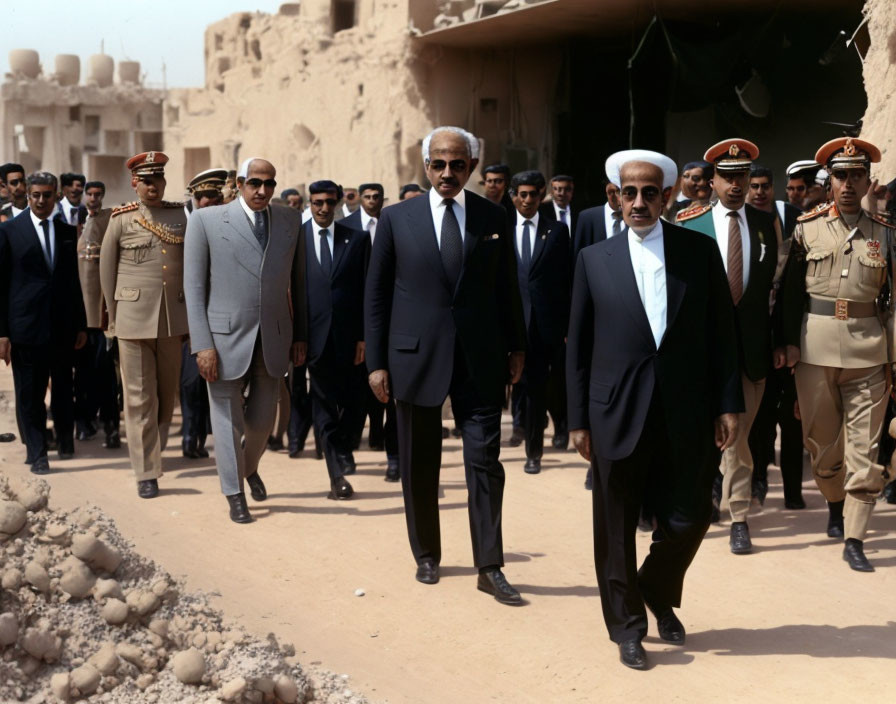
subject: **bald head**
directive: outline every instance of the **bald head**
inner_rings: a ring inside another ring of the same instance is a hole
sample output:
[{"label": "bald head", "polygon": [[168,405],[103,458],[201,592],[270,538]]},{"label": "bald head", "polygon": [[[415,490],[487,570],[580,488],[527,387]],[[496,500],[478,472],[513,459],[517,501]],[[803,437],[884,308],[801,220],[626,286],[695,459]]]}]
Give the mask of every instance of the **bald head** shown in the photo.
[{"label": "bald head", "polygon": [[263,211],[268,205],[275,192],[276,184],[275,178],[276,172],[274,167],[269,161],[254,157],[246,166],[245,179],[238,185],[242,197],[252,211]]}]

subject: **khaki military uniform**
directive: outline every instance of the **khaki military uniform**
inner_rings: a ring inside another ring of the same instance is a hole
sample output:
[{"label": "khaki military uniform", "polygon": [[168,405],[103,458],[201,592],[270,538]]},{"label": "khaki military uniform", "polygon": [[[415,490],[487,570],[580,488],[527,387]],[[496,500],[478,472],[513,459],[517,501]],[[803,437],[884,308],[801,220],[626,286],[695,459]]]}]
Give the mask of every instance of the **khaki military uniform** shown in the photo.
[{"label": "khaki military uniform", "polygon": [[112,208],[100,210],[96,215],[89,217],[78,240],[77,247],[79,275],[84,303],[87,316],[87,328],[103,328],[104,304],[100,279],[99,264],[102,241],[111,218]]},{"label": "khaki military uniform", "polygon": [[[799,344],[801,357],[795,375],[805,446],[809,452],[813,473],[823,495],[830,502],[844,501],[844,537],[863,541],[876,499],[887,481],[884,468],[876,462],[888,396],[887,363],[893,360],[890,329],[892,315],[888,304],[878,302],[887,281],[894,233],[887,221],[863,211],[852,227],[831,203],[802,216],[795,230],[785,286],[784,318],[791,330],[785,333],[787,344]],[[803,307],[801,322],[795,306]]]},{"label": "khaki military uniform", "polygon": [[165,203],[160,207],[151,207],[135,202],[112,211],[109,224],[102,242],[100,257],[100,279],[109,319],[109,332],[118,338],[127,437],[130,458],[138,481],[161,477],[161,453],[164,449],[178,391],[181,361],[181,337],[189,332],[183,288],[183,238],[187,227],[182,203]]}]

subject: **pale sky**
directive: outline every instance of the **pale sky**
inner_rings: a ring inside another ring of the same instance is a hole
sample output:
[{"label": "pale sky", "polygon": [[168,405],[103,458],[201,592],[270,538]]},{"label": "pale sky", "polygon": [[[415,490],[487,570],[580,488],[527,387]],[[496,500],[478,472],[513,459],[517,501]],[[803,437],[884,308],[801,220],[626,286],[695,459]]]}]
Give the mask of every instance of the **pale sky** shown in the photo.
[{"label": "pale sky", "polygon": [[102,41],[105,52],[116,60],[138,60],[148,84],[162,86],[164,62],[168,87],[204,86],[204,31],[208,25],[235,12],[275,12],[283,0],[83,0],[72,2],[20,0],[1,0],[0,12],[0,76],[9,71],[8,51],[12,49],[37,49],[45,74],[55,71],[55,54],[78,54],[81,59],[81,82],[86,80],[89,55],[99,53]]}]

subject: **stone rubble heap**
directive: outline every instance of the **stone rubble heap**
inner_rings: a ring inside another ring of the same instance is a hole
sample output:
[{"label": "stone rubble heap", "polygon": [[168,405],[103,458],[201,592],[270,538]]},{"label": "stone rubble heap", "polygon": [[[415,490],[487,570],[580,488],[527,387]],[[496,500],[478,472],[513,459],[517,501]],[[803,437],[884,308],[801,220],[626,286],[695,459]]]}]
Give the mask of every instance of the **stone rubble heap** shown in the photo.
[{"label": "stone rubble heap", "polygon": [[48,507],[49,485],[41,479],[0,476],[0,702],[40,703],[85,701],[136,704],[209,704],[222,701],[244,704],[366,704],[367,699],[347,689],[347,677],[323,671],[306,672],[300,665],[286,662],[296,654],[292,646],[280,645],[272,634],[264,642],[225,622],[221,613],[211,608],[205,595],[186,593],[180,585],[151,561],[136,555],[108,517],[95,507],[84,507],[69,514]]}]

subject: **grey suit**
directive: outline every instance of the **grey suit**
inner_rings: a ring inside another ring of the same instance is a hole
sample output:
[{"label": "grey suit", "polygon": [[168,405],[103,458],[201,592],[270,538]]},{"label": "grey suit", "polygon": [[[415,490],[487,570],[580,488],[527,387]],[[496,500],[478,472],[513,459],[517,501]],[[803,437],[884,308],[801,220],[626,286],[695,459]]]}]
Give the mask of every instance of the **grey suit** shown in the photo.
[{"label": "grey suit", "polygon": [[[297,247],[301,219],[295,210],[275,205],[268,208],[268,242],[263,251],[238,198],[227,205],[196,210],[190,217],[186,233],[184,287],[193,354],[213,347],[219,355],[218,380],[209,384],[210,408],[217,466],[223,493],[228,496],[241,492],[242,479],[255,473],[273,422],[280,383],[288,368],[291,343],[307,340],[304,247]],[[248,383],[249,393],[244,406],[243,391]],[[296,318],[291,320],[290,302]]]}]

